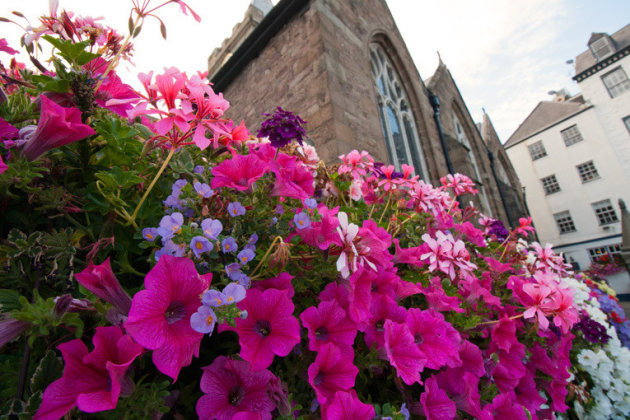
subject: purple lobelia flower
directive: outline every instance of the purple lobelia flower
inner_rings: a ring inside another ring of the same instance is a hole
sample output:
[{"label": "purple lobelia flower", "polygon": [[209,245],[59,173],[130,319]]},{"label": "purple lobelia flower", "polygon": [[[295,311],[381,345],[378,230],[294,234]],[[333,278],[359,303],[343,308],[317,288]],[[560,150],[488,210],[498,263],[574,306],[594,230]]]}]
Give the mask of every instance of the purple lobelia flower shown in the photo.
[{"label": "purple lobelia flower", "polygon": [[196,236],[192,238],[190,243],[190,247],[197,258],[199,258],[202,253],[206,252],[211,251],[213,247],[209,240],[202,236]]},{"label": "purple lobelia flower", "polygon": [[255,252],[253,250],[249,249],[245,249],[240,252],[237,256],[239,263],[244,265],[245,264],[252,260],[255,256]]},{"label": "purple lobelia flower", "polygon": [[218,236],[222,231],[223,227],[219,220],[212,219],[204,219],[201,223],[201,227],[205,236],[212,240],[216,240]]},{"label": "purple lobelia flower", "polygon": [[224,253],[235,253],[238,249],[237,243],[236,243],[235,239],[231,237],[226,237],[222,242],[222,249]]},{"label": "purple lobelia flower", "polygon": [[211,273],[201,276],[196,271],[194,263],[190,259],[172,257],[165,254],[145,277],[145,289],[134,295],[125,328],[135,341],[144,347],[153,351],[152,359],[158,370],[176,380],[181,368],[191,363],[193,355],[198,356],[200,343],[203,335],[192,329],[190,319],[200,305],[200,295],[208,286],[212,277]]},{"label": "purple lobelia flower", "polygon": [[196,165],[193,171],[194,172],[198,174],[203,174],[205,170],[205,167],[201,165]]},{"label": "purple lobelia flower", "polygon": [[202,305],[198,309],[190,318],[190,324],[193,330],[200,333],[205,334],[210,334],[213,332],[217,319],[216,315],[212,309],[208,306]]},{"label": "purple lobelia flower", "polygon": [[158,262],[162,255],[169,255],[175,257],[181,257],[185,254],[186,250],[185,248],[185,244],[176,244],[170,239],[163,243],[163,247],[155,252],[155,258]]},{"label": "purple lobelia flower", "polygon": [[293,219],[293,220],[295,224],[296,228],[300,230],[308,227],[311,225],[311,221],[307,214],[303,212],[296,214]]},{"label": "purple lobelia flower", "polygon": [[258,133],[258,137],[268,137],[273,147],[279,148],[285,146],[294,139],[301,145],[306,136],[306,132],[302,125],[308,123],[291,112],[283,110],[281,107],[277,107],[277,111],[273,114],[262,114],[269,117],[261,124],[261,128]]},{"label": "purple lobelia flower", "polygon": [[200,198],[211,198],[214,193],[214,192],[210,187],[209,185],[205,183],[195,182],[194,187]]},{"label": "purple lobelia flower", "polygon": [[246,212],[246,208],[242,206],[240,202],[232,202],[228,204],[228,212],[232,218],[233,217],[244,215]]},{"label": "purple lobelia flower", "polygon": [[159,234],[157,228],[144,228],[142,232],[143,238],[148,241],[154,241]]},{"label": "purple lobelia flower", "polygon": [[307,198],[309,199],[305,199],[303,203],[305,207],[310,208],[308,209],[313,209],[317,207],[317,201],[313,198]]},{"label": "purple lobelia flower", "polygon": [[182,226],[184,222],[183,216],[180,212],[175,212],[175,213],[165,216],[161,219],[160,224],[158,228],[158,232],[162,239],[166,240],[170,239],[177,234],[181,233]]}]

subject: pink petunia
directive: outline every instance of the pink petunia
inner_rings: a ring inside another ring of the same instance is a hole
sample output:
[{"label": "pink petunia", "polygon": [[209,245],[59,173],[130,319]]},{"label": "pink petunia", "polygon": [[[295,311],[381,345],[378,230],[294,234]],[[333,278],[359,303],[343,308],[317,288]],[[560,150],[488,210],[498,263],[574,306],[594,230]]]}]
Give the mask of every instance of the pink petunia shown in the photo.
[{"label": "pink petunia", "polygon": [[384,337],[386,353],[390,363],[396,370],[398,374],[407,385],[411,385],[416,382],[422,383],[420,375],[427,362],[426,357],[419,349],[407,325],[403,323],[397,323],[390,320],[386,320],[384,326]]},{"label": "pink petunia", "polygon": [[262,291],[269,289],[274,289],[287,292],[287,297],[292,299],[295,293],[292,283],[293,276],[286,272],[282,272],[275,277],[262,280],[257,280],[252,284],[252,288]]},{"label": "pink petunia", "polygon": [[242,191],[248,190],[254,182],[264,175],[268,169],[266,164],[253,154],[245,155],[237,155],[231,159],[225,160],[212,169],[213,178],[211,182],[211,188],[225,187],[232,188]]},{"label": "pink petunia", "polygon": [[364,336],[365,342],[368,347],[374,347],[379,348],[383,347],[385,343],[384,338],[384,324],[388,319],[398,323],[404,323],[406,315],[406,311],[404,307],[399,306],[395,300],[383,295],[377,295],[372,300],[370,311],[371,316],[364,332]]},{"label": "pink petunia", "polygon": [[314,190],[314,179],[309,170],[295,157],[280,153],[275,160],[270,162],[270,167],[276,176],[276,180],[271,195],[275,196],[288,197],[303,200],[313,196]]},{"label": "pink petunia", "polygon": [[[199,418],[203,420],[229,420],[235,418],[251,419],[256,417],[246,416],[241,413],[258,413],[261,419],[271,419],[271,413],[276,407],[269,394],[270,384],[276,378],[269,370],[252,371],[248,362],[228,359],[224,356],[218,356],[210,366],[205,367],[200,383],[201,389],[205,394],[197,401],[196,410]],[[235,417],[239,413],[245,417]]]},{"label": "pink petunia", "polygon": [[34,160],[42,154],[49,150],[83,139],[88,136],[96,133],[90,126],[86,125],[81,122],[81,112],[76,108],[66,108],[58,105],[43,95],[41,95],[41,109],[40,118],[36,129],[27,139],[21,150],[22,154],[30,161]]},{"label": "pink petunia", "polygon": [[358,368],[353,364],[353,360],[346,355],[333,343],[327,343],[321,346],[314,362],[308,367],[308,379],[315,392],[320,405],[332,400],[337,391],[348,390],[354,386],[356,377],[358,373]]},{"label": "pink petunia", "polygon": [[375,411],[374,407],[359,400],[355,392],[337,391],[334,396],[330,404],[322,406],[322,420],[344,420],[348,419],[359,420],[369,420],[373,419],[375,415]]},{"label": "pink petunia", "polygon": [[152,359],[158,370],[176,380],[181,368],[191,363],[193,354],[198,357],[200,344],[203,334],[193,330],[190,324],[190,318],[197,310],[201,303],[201,295],[209,285],[212,274],[201,276],[197,273],[193,260],[163,255],[154,268],[149,271],[145,278],[145,289],[135,294],[125,327],[129,333],[139,344],[153,351]]},{"label": "pink petunia", "polygon": [[80,273],[75,274],[77,281],[84,287],[101,299],[112,304],[122,315],[127,315],[131,306],[131,299],[122,287],[116,278],[111,268],[109,256],[101,265],[94,265],[92,262]]},{"label": "pink petunia", "polygon": [[269,289],[262,291],[255,289],[248,289],[246,298],[237,304],[240,309],[247,312],[247,319],[235,319],[235,328],[223,326],[220,330],[232,329],[238,333],[241,348],[240,355],[243,359],[251,363],[252,370],[257,371],[267,368],[273,361],[274,355],[285,356],[289,354],[295,345],[300,342],[300,327],[299,322],[292,314],[294,310],[294,305],[289,297],[286,290],[281,291],[274,289]]},{"label": "pink petunia", "polygon": [[317,307],[309,307],[300,315],[303,325],[308,329],[309,345],[309,349],[313,351],[318,351],[325,343],[334,343],[342,350],[353,352],[352,346],[358,330],[348,318],[345,311],[339,305],[335,300],[331,301],[323,301]]},{"label": "pink petunia", "polygon": [[461,342],[461,338],[459,334],[449,322],[445,321],[444,316],[440,313],[432,309],[426,310],[421,310],[417,308],[412,308],[407,311],[406,324],[417,346],[426,359],[426,367],[433,369],[438,369],[445,365],[453,367],[461,365],[461,360],[459,357],[459,347]]},{"label": "pink petunia", "polygon": [[58,348],[62,353],[65,364],[63,376],[49,385],[44,392],[41,405],[33,419],[39,420],[58,419],[63,416],[76,406],[83,412],[96,412],[115,409],[121,392],[130,392],[125,376],[130,365],[143,351],[141,346],[133,342],[129,336],[125,335],[119,327],[97,327],[93,338],[94,350],[89,353],[87,348],[83,342],[77,339],[60,344]]},{"label": "pink petunia", "polygon": [[430,377],[426,382],[424,392],[422,393],[420,398],[424,414],[428,420],[451,420],[455,418],[456,414],[456,406],[454,402],[448,398],[448,396],[445,391],[439,388],[437,380],[433,377]]},{"label": "pink petunia", "polygon": [[1,155],[0,156],[0,175],[8,169],[8,167],[4,162]]},{"label": "pink petunia", "polygon": [[491,338],[494,345],[503,350],[509,352],[512,345],[517,344],[516,331],[516,324],[515,320],[510,319],[504,314],[502,318],[493,327],[491,331]]},{"label": "pink petunia", "polygon": [[321,216],[321,221],[313,222],[309,229],[304,229],[297,232],[304,242],[309,245],[324,250],[328,249],[330,245],[336,243],[339,239],[336,230],[339,223],[338,219],[334,216],[338,213],[339,206],[329,210],[324,204],[318,206],[318,211]]}]

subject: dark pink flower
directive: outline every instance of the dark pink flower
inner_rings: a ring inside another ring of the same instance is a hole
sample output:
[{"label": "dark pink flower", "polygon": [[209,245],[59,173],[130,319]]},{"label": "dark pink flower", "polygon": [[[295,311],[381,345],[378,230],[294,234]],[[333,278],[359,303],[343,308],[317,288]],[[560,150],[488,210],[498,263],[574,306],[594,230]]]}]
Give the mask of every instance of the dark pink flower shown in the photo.
[{"label": "dark pink flower", "polygon": [[43,95],[41,97],[41,110],[39,122],[36,131],[27,139],[25,144],[22,148],[22,154],[28,159],[32,161],[47,151],[82,139],[96,133],[91,127],[81,122],[81,112],[75,108],[66,108],[58,105]]},{"label": "dark pink flower", "polygon": [[420,375],[427,362],[426,357],[420,350],[414,340],[414,337],[409,330],[408,326],[403,323],[397,323],[390,320],[386,320],[384,326],[384,335],[385,347],[388,359],[391,365],[396,369],[398,374],[407,385],[411,385],[416,382],[422,383]]},{"label": "dark pink flower", "polygon": [[510,319],[504,314],[497,324],[494,325],[491,332],[491,337],[493,342],[498,348],[509,352],[512,345],[517,343],[516,334],[516,324],[514,320]]},{"label": "dark pink flower", "polygon": [[430,377],[425,384],[425,389],[420,398],[423,409],[427,420],[451,420],[455,418],[456,414],[456,406],[454,402],[448,398],[448,396],[445,391],[439,388],[437,381],[434,377]]},{"label": "dark pink flower", "polygon": [[8,169],[8,167],[4,162],[1,155],[0,156],[0,175]]},{"label": "dark pink flower", "polygon": [[0,117],[0,140],[12,140],[17,138],[19,133],[18,129]]},{"label": "dark pink flower", "polygon": [[131,299],[128,294],[124,291],[112,271],[109,257],[101,265],[95,265],[91,262],[81,273],[74,274],[80,284],[100,298],[116,307],[123,315],[127,315],[131,306]]},{"label": "dark pink flower", "polygon": [[198,357],[200,342],[204,334],[194,331],[190,324],[190,318],[197,310],[201,303],[201,295],[210,283],[211,275],[199,276],[192,260],[164,255],[145,277],[145,289],[135,294],[125,327],[129,333],[139,344],[153,351],[152,359],[158,370],[176,380],[181,368],[191,363],[193,354]]},{"label": "dark pink flower", "polygon": [[[247,319],[236,319],[234,329],[238,334],[241,347],[240,356],[245,360],[251,363],[252,369],[255,371],[267,368],[272,363],[274,355],[286,356],[300,340],[300,327],[299,322],[292,314],[294,310],[294,305],[287,295],[288,291],[281,291],[274,289],[269,289],[262,291],[255,289],[248,289],[246,298],[238,304],[239,309],[247,311]],[[224,326],[219,330],[233,329]]]},{"label": "dark pink flower", "polygon": [[96,412],[114,409],[123,388],[128,386],[125,376],[128,368],[131,364],[143,351],[141,346],[133,342],[129,336],[123,334],[119,327],[97,327],[93,338],[94,350],[89,353],[83,341],[76,339],[62,344],[57,347],[62,353],[65,364],[64,372],[62,377],[48,386],[42,397],[42,403],[34,418],[39,420],[46,419],[59,419],[76,406],[83,412]]},{"label": "dark pink flower", "polygon": [[358,368],[353,364],[353,360],[345,355],[334,343],[328,343],[321,346],[314,363],[309,366],[308,371],[308,376],[309,382],[315,391],[318,400],[320,404],[325,404],[332,399],[337,391],[348,390],[354,386]]},{"label": "dark pink flower", "polygon": [[[268,390],[272,381],[275,377],[269,370],[252,371],[248,362],[228,359],[224,356],[218,356],[210,366],[205,367],[200,383],[201,389],[205,394],[197,401],[196,410],[200,420],[209,419],[228,420],[236,418],[237,413],[250,412],[258,412],[262,419],[271,419],[271,412],[276,405],[269,396]],[[240,417],[245,419],[255,417]]]},{"label": "dark pink flower", "polygon": [[298,231],[298,234],[306,244],[324,250],[328,249],[330,245],[336,243],[339,239],[338,233],[336,231],[337,226],[339,226],[339,222],[336,216],[339,206],[329,210],[325,205],[320,205],[317,210],[321,216],[321,221],[313,222],[309,228]]},{"label": "dark pink flower", "polygon": [[404,323],[406,315],[406,311],[404,307],[399,306],[397,302],[386,296],[382,295],[377,295],[372,299],[371,310],[371,316],[364,332],[364,337],[366,345],[371,348],[372,347],[380,348],[384,346],[384,324],[388,319],[398,323]]},{"label": "dark pink flower", "polygon": [[252,154],[247,155],[237,155],[231,159],[225,160],[211,170],[213,177],[211,184],[211,188],[228,187],[243,191],[247,190],[254,182],[264,175],[267,170],[267,165],[256,156]]},{"label": "dark pink flower", "polygon": [[461,342],[461,337],[451,324],[444,320],[444,316],[440,313],[432,309],[426,310],[421,310],[417,308],[410,308],[407,314],[406,323],[413,338],[420,351],[426,357],[426,367],[433,369],[438,369],[446,364],[452,367],[461,365],[458,349]]},{"label": "dark pink flower", "polygon": [[329,404],[322,406],[322,419],[329,420],[344,420],[348,419],[357,420],[370,420],[374,418],[375,414],[374,406],[361,402],[358,398],[355,392],[337,391]]},{"label": "dark pink flower", "polygon": [[314,190],[314,179],[309,170],[295,157],[280,153],[275,160],[270,162],[271,169],[277,177],[271,195],[275,196],[288,197],[303,200],[313,196]]},{"label": "dark pink flower", "polygon": [[293,276],[285,272],[281,272],[278,276],[262,280],[257,280],[252,284],[252,288],[262,291],[269,289],[283,290],[287,291],[287,297],[291,299],[293,298],[295,292],[291,281],[293,278]]},{"label": "dark pink flower", "polygon": [[300,315],[303,325],[308,329],[309,345],[309,349],[313,351],[318,351],[325,343],[334,343],[343,351],[344,348],[352,352],[352,347],[357,331],[353,323],[347,318],[346,313],[335,300],[331,301],[323,301],[317,307],[309,307]]},{"label": "dark pink flower", "polygon": [[483,414],[484,418],[491,419],[505,419],[524,420],[528,419],[524,407],[515,401],[514,392],[502,393],[497,395],[492,402],[484,407]]},{"label": "dark pink flower", "polygon": [[8,41],[4,38],[0,38],[0,51],[5,52],[11,55],[15,55],[16,54],[20,52],[8,46]]}]

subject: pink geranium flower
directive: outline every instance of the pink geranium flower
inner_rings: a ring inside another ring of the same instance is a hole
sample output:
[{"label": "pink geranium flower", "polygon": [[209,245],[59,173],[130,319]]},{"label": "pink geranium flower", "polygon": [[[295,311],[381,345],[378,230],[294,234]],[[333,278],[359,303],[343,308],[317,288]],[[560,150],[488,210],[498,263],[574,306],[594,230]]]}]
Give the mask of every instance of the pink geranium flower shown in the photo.
[{"label": "pink geranium flower", "polygon": [[478,190],[474,188],[475,184],[470,178],[461,174],[458,173],[454,174],[448,174],[447,176],[440,179],[441,183],[447,188],[452,188],[454,194],[457,196],[464,194],[477,194]]},{"label": "pink geranium flower", "polygon": [[58,105],[43,95],[41,97],[41,111],[37,129],[26,139],[21,151],[26,158],[32,161],[47,151],[82,139],[96,133],[91,127],[81,122],[81,112],[75,108],[66,108]]},{"label": "pink geranium flower", "polygon": [[448,275],[453,281],[457,276],[455,269],[459,267],[460,275],[472,272],[476,268],[475,264],[470,262],[470,255],[466,249],[463,241],[454,239],[450,233],[445,234],[438,230],[434,239],[428,233],[421,236],[429,250],[420,257],[428,263],[430,272],[438,270]]},{"label": "pink geranium flower", "polygon": [[339,166],[338,173],[341,174],[349,172],[355,180],[356,179],[366,176],[367,172],[372,170],[374,166],[374,161],[367,151],[358,152],[357,150],[353,150],[346,155],[340,155],[339,157],[343,163]]},{"label": "pink geranium flower", "polygon": [[201,389],[205,395],[200,398],[195,406],[199,418],[203,420],[207,419],[228,420],[233,419],[237,413],[248,412],[258,412],[261,419],[271,419],[271,411],[275,409],[276,405],[269,396],[270,384],[275,377],[269,370],[251,371],[249,362],[228,359],[224,356],[218,356],[210,366],[205,367],[200,383]]},{"label": "pink geranium flower", "polygon": [[309,307],[300,315],[303,325],[308,329],[309,345],[309,349],[313,351],[318,351],[325,343],[334,343],[343,351],[353,352],[352,346],[356,336],[357,330],[353,323],[349,320],[345,312],[335,300],[321,302],[317,307]]},{"label": "pink geranium flower", "polygon": [[439,388],[437,381],[433,376],[426,381],[424,392],[422,393],[420,398],[424,414],[428,420],[451,420],[455,418],[456,414],[456,406],[454,402],[448,398],[448,396],[445,391]]},{"label": "pink geranium flower", "polygon": [[[262,291],[255,289],[248,289],[246,298],[237,305],[240,309],[247,312],[247,319],[235,319],[235,325],[234,329],[238,334],[241,347],[240,356],[250,363],[254,371],[265,369],[271,364],[275,355],[286,356],[300,340],[300,327],[299,322],[292,314],[294,310],[294,305],[287,295],[287,291],[281,291],[274,289],[269,289]],[[230,327],[222,326],[220,330],[233,329]]]},{"label": "pink geranium flower", "polygon": [[42,403],[34,418],[40,420],[56,420],[63,416],[76,406],[83,412],[96,412],[115,409],[121,392],[130,392],[129,384],[125,377],[128,368],[131,364],[143,351],[141,346],[133,342],[129,336],[125,335],[119,327],[97,327],[93,338],[94,350],[89,353],[87,348],[81,340],[77,339],[60,344],[58,348],[62,353],[65,364],[64,372],[62,377],[48,386],[43,394]]},{"label": "pink geranium flower", "polygon": [[267,165],[256,156],[252,154],[247,155],[237,155],[231,159],[225,160],[211,170],[213,177],[211,184],[211,188],[227,187],[236,189],[242,191],[248,190],[253,183],[265,174],[267,170]]},{"label": "pink geranium flower", "polygon": [[181,368],[191,363],[193,354],[198,357],[200,344],[203,334],[193,330],[190,324],[190,318],[197,310],[201,303],[201,294],[208,288],[212,274],[201,276],[197,273],[193,260],[163,255],[154,268],[149,271],[144,279],[146,289],[135,294],[125,327],[131,336],[140,344],[148,349],[154,350],[152,358],[158,370],[176,380]]},{"label": "pink geranium flower", "polygon": [[426,357],[420,350],[414,340],[414,337],[409,330],[408,326],[403,323],[397,323],[390,320],[386,320],[384,326],[384,335],[385,347],[388,359],[390,363],[396,370],[398,374],[407,385],[411,385],[416,382],[422,383],[420,375],[427,362]]},{"label": "pink geranium flower", "polygon": [[131,306],[131,298],[123,289],[112,271],[109,257],[101,265],[95,265],[91,262],[81,273],[74,274],[80,284],[100,298],[107,302],[111,303],[122,315],[127,315]]},{"label": "pink geranium flower", "polygon": [[348,419],[359,420],[369,420],[373,419],[375,415],[375,411],[374,407],[359,400],[355,392],[337,391],[334,396],[330,404],[322,406],[322,419],[327,420],[344,420]]},{"label": "pink geranium flower", "polygon": [[337,391],[348,390],[354,386],[358,368],[353,364],[353,360],[346,355],[333,343],[328,343],[321,346],[314,363],[309,366],[308,371],[308,376],[309,382],[315,391],[318,400],[320,404],[325,404],[332,399]]}]

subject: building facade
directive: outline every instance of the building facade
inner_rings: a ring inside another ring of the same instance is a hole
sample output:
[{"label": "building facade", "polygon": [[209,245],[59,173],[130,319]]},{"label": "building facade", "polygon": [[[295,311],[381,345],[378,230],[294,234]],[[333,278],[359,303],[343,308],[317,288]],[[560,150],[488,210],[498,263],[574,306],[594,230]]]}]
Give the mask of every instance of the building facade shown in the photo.
[{"label": "building facade", "polygon": [[[619,259],[622,237],[620,199],[628,203],[630,199],[630,83],[627,77],[630,67],[630,24],[611,36],[607,34],[593,34],[588,43],[589,49],[576,58],[576,80],[581,93],[570,98],[564,91],[557,92],[555,101],[540,102],[505,144],[505,148],[526,191],[528,205],[541,242],[553,244],[556,251],[564,253],[566,260],[583,269],[593,263],[608,259]],[[613,287],[625,298],[630,297],[630,277],[624,272],[609,278]]]},{"label": "building facade", "polygon": [[[209,76],[217,92],[222,92],[231,102],[230,117],[244,118],[248,127],[257,128],[264,118],[262,113],[274,111],[277,106],[297,113],[308,122],[307,133],[325,162],[336,162],[338,156],[354,149],[369,151],[377,160],[390,163],[399,168],[405,163],[413,166],[422,179],[436,185],[441,177],[450,172],[460,172],[473,178],[483,193],[473,199],[483,212],[512,225],[525,213],[523,200],[514,200],[510,209],[492,169],[495,162],[468,110],[448,69],[441,63],[429,87],[422,79],[409,53],[384,0],[282,0],[255,25],[250,25],[266,2],[258,0],[252,3],[243,22],[235,27],[232,36],[213,52],[208,61]],[[516,176],[507,176],[512,191],[521,191]],[[513,174],[513,168],[506,161],[503,171]]]}]

